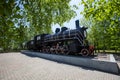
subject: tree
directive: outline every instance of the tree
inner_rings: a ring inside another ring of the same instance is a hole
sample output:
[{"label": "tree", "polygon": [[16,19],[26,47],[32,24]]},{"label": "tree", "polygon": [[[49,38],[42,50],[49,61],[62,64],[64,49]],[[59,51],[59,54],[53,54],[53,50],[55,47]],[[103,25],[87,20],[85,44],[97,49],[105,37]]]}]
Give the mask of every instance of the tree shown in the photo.
[{"label": "tree", "polygon": [[[83,6],[84,4],[84,11],[82,13],[85,17],[87,19],[91,19],[92,21],[92,27],[90,28],[95,28],[95,30],[91,29],[91,32],[96,33],[91,35],[94,35],[94,39],[97,39],[94,41],[100,41],[98,42],[99,44],[100,45],[97,45],[104,49],[106,48],[107,49],[113,49],[117,50],[120,46],[120,45],[117,44],[120,44],[120,37],[119,39],[120,35],[119,37],[120,31],[120,8],[119,4],[120,6],[120,1],[118,0],[85,0],[87,1],[83,0],[82,1]],[[102,45],[101,43],[102,40]]]},{"label": "tree", "polygon": [[27,0],[29,1],[24,1],[26,2],[22,1],[26,4],[24,4],[25,10],[27,13],[25,13],[27,17],[27,19],[30,23],[30,26],[33,26],[37,28],[35,29],[39,32],[37,33],[41,32],[43,33],[46,32],[51,33],[51,24],[56,24],[56,23],[60,24],[60,25],[66,21],[70,20],[72,16],[75,16],[75,14],[73,10],[72,11],[69,5],[70,0],[34,0],[34,2],[31,0]]},{"label": "tree", "polygon": [[18,46],[23,43],[23,42],[28,40],[32,37],[38,34],[43,33],[51,33],[51,25],[57,23],[61,25],[66,21],[70,20],[71,18],[75,16],[75,12],[72,10],[70,5],[69,4],[70,0],[4,0],[0,0],[0,9],[1,7],[0,14],[0,48],[3,48],[5,50],[12,49],[16,48],[17,49],[21,48]]}]

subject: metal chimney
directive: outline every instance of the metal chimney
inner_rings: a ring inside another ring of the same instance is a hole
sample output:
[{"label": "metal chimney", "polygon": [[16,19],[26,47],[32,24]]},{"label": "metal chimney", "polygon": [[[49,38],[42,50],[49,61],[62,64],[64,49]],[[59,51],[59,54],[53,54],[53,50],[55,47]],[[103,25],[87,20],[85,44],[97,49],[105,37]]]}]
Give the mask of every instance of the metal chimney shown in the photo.
[{"label": "metal chimney", "polygon": [[79,24],[79,20],[77,20],[75,21],[76,29],[81,29],[80,25]]}]

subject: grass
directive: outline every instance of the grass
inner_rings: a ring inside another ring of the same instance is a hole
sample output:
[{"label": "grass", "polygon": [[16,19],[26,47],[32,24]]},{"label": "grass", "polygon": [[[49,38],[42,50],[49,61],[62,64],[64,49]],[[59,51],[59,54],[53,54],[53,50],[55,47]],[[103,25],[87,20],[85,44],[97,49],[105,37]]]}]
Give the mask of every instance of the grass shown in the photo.
[{"label": "grass", "polygon": [[[120,54],[120,50],[118,51],[117,49],[117,53],[115,50],[105,50],[105,53],[116,54]],[[98,50],[100,51],[96,50],[97,53],[104,53],[104,51],[102,50]]]}]

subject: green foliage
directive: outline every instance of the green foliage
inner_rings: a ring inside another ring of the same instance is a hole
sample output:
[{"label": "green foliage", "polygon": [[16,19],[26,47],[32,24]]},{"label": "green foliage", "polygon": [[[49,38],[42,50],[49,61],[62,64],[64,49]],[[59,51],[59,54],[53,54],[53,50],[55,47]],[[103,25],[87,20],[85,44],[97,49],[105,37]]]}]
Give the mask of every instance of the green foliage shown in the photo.
[{"label": "green foliage", "polygon": [[0,0],[0,10],[1,8],[0,12],[0,16],[8,16],[12,14],[12,9],[14,5],[14,0]]},{"label": "green foliage", "polygon": [[[33,26],[37,28],[35,29],[39,31],[41,30],[42,33],[46,32],[51,33],[51,26],[50,28],[51,24],[55,23],[54,24],[58,23],[58,24],[62,25],[62,23],[71,19],[71,15],[72,16],[76,15],[73,13],[75,12],[71,10],[69,4],[70,0],[34,0],[34,2],[31,1],[33,0],[30,0],[24,4],[25,9],[26,13],[25,12],[26,16],[30,16],[26,18],[28,19],[27,20],[32,24],[29,26]],[[42,28],[44,29],[41,29]]]},{"label": "green foliage", "polygon": [[91,38],[96,46],[98,47],[96,48],[105,49],[111,49],[118,50],[120,47],[120,0],[82,0],[82,1],[81,5],[82,3],[84,6],[84,11],[82,13],[88,21],[90,20],[92,21],[91,26],[92,24],[91,30],[89,36],[89,38]]},{"label": "green foliage", "polygon": [[22,43],[26,41],[32,39],[30,38],[38,34],[43,33],[51,33],[51,25],[57,23],[61,25],[64,24],[62,23],[69,20],[72,19],[70,18],[75,16],[75,14],[73,10],[71,10],[71,6],[69,4],[70,0],[0,0],[0,35],[0,49],[2,48],[4,51],[14,49],[20,49]]}]

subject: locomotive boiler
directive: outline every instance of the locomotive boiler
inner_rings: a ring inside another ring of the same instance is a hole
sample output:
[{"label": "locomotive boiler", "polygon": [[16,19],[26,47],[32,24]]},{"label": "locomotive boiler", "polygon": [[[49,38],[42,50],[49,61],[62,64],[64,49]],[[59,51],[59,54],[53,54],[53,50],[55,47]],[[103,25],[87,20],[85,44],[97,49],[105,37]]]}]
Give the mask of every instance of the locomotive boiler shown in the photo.
[{"label": "locomotive boiler", "polygon": [[83,56],[85,56],[92,55],[94,50],[94,47],[89,45],[87,39],[86,40],[87,34],[87,28],[83,26],[84,27],[80,27],[79,24],[79,20],[77,20],[75,21],[76,27],[76,29],[73,29],[71,30],[65,27],[63,27],[60,29],[61,28],[56,28],[55,33],[56,34],[44,34],[36,35],[33,40],[28,41],[26,44],[28,50],[32,50],[46,53],[63,54],[67,55],[70,54],[79,55],[79,54]]}]

